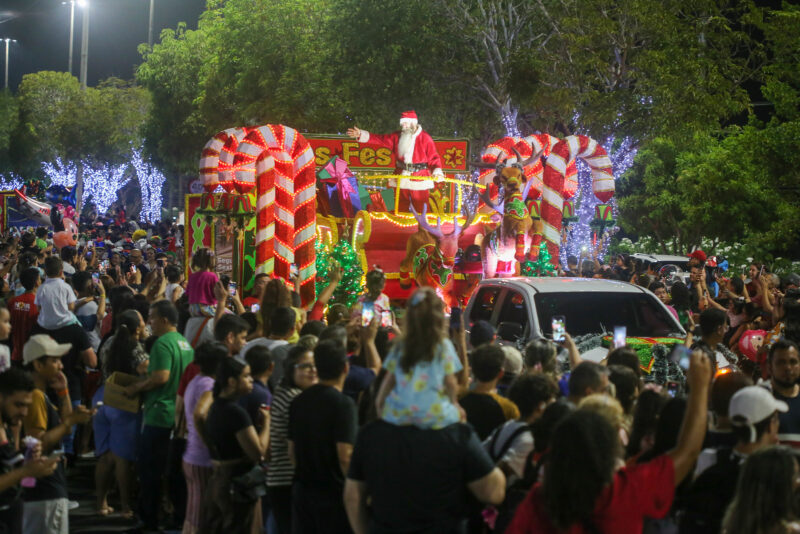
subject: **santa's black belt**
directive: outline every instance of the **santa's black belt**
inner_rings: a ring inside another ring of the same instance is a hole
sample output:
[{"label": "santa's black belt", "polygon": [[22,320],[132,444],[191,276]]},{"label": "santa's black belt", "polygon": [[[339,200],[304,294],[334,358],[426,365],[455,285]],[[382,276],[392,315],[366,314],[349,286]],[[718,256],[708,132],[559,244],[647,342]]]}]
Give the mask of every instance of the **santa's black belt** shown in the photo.
[{"label": "santa's black belt", "polygon": [[414,172],[425,170],[428,168],[427,164],[410,164],[402,162],[397,162],[397,167],[401,170],[405,170],[409,171]]}]

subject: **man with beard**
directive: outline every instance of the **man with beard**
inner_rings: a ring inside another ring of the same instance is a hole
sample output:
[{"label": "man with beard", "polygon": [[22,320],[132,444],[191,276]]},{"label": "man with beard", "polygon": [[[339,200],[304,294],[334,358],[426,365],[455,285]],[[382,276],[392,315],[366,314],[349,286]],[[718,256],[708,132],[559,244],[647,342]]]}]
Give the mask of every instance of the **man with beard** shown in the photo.
[{"label": "man with beard", "polygon": [[[391,149],[396,154],[396,165],[395,174],[417,177],[443,177],[441,158],[437,152],[431,136],[420,127],[416,113],[412,111],[402,112],[400,120],[400,130],[389,134],[379,135],[354,127],[347,130],[347,135],[356,138],[358,142]],[[427,202],[430,189],[434,188],[434,181],[429,179],[411,178],[402,180],[397,186],[401,188],[399,211],[409,211],[410,202],[419,213]]]},{"label": "man with beard", "polygon": [[[20,483],[24,477],[39,478],[52,475],[60,459],[38,458],[23,464],[23,458],[18,446],[22,421],[31,405],[35,383],[28,373],[18,368],[12,368],[0,374],[0,532],[22,533],[23,508]],[[39,445],[35,452],[37,456],[42,451]]]},{"label": "man with beard", "polygon": [[789,408],[788,412],[779,414],[780,426],[779,424],[778,438],[781,444],[788,445],[794,448],[800,448],[800,386],[798,382],[800,375],[800,352],[796,343],[782,338],[769,349],[768,363],[770,371],[772,391],[775,398],[786,403]]}]

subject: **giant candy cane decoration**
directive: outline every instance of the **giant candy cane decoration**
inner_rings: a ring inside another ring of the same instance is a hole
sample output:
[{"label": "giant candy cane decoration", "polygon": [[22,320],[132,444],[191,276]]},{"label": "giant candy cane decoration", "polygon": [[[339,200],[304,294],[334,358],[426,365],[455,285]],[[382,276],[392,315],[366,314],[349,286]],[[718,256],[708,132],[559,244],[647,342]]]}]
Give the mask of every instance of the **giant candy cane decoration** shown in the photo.
[{"label": "giant candy cane decoration", "polygon": [[602,202],[606,202],[613,196],[615,187],[611,161],[604,148],[591,138],[581,135],[572,135],[558,142],[552,149],[545,166],[543,181],[541,214],[544,223],[543,234],[554,262],[558,262],[565,184],[568,166],[574,162],[576,158],[581,158],[590,166],[593,182],[593,192]]},{"label": "giant candy cane decoration", "polygon": [[315,295],[314,283],[316,274],[314,244],[316,216],[315,193],[314,154],[307,140],[294,129],[280,125],[267,125],[251,129],[239,144],[233,165],[236,170],[235,181],[239,190],[247,189],[255,181],[257,195],[256,272],[273,274],[285,280],[290,280],[290,267],[293,262],[298,265],[301,299],[304,305],[312,301]]},{"label": "giant candy cane decoration", "polygon": [[243,139],[247,131],[242,128],[230,128],[216,134],[216,135],[209,140],[203,149],[199,163],[200,170],[199,177],[206,192],[211,193],[220,185],[220,157],[222,150],[231,138],[237,139],[237,145],[239,140]]}]

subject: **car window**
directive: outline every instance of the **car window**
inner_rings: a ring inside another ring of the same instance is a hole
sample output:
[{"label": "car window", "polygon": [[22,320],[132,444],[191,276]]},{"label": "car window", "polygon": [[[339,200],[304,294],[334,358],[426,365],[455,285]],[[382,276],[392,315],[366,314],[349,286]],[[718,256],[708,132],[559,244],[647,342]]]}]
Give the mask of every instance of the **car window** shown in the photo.
[{"label": "car window", "polygon": [[528,314],[524,296],[519,292],[509,289],[506,294],[500,309],[497,321],[498,324],[505,322],[510,322],[519,324],[525,327],[528,323]]},{"label": "car window", "polygon": [[528,312],[523,293],[508,288],[503,299],[498,314],[496,327],[498,338],[510,341],[515,341],[520,338],[524,338],[528,328]]},{"label": "car window", "polygon": [[492,316],[496,306],[501,289],[500,287],[482,287],[477,291],[470,314],[469,318],[472,323],[480,320],[491,321]]},{"label": "car window", "polygon": [[669,335],[680,331],[673,317],[651,295],[640,293],[567,292],[569,293],[538,293],[534,298],[539,324],[545,334],[551,334],[551,318],[555,315],[565,316],[566,329],[573,337],[592,333],[613,332],[614,326],[626,326],[628,337],[656,337]]}]

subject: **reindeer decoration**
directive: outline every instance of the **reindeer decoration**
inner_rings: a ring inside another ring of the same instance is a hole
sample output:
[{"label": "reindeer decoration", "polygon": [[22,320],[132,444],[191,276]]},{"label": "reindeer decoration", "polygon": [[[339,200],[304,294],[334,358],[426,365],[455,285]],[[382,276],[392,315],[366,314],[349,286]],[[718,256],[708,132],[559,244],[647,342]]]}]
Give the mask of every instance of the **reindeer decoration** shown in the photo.
[{"label": "reindeer decoration", "polygon": [[409,237],[406,248],[406,255],[400,264],[400,286],[406,289],[411,287],[411,274],[419,287],[426,286],[432,287],[444,297],[449,306],[458,299],[449,295],[454,281],[453,270],[456,255],[458,251],[458,238],[472,223],[476,214],[467,212],[465,223],[460,226],[454,217],[454,230],[448,234],[444,233],[441,226],[441,218],[437,218],[437,225],[434,229],[426,220],[427,208],[426,204],[421,215],[416,212],[413,206],[409,206],[411,211],[418,223],[418,231]]},{"label": "reindeer decoration", "polygon": [[[517,161],[507,166],[508,158],[498,159],[497,163],[471,162],[472,166],[480,168],[493,168],[496,172],[495,176],[504,188],[503,203],[498,207],[485,192],[478,194],[485,204],[502,216],[502,223],[485,237],[482,244],[482,256],[484,267],[484,277],[492,278],[496,275],[498,261],[510,261],[514,259],[522,263],[526,258],[526,251],[533,235],[541,232],[541,222],[533,220],[525,202],[532,181],[526,179],[524,168],[537,160],[542,155],[542,149],[523,162],[520,152],[513,148]],[[535,260],[538,255],[538,247],[531,247],[530,257]]]}]

